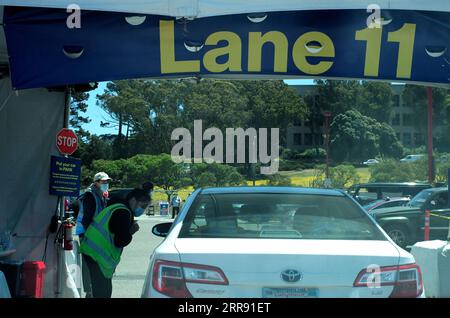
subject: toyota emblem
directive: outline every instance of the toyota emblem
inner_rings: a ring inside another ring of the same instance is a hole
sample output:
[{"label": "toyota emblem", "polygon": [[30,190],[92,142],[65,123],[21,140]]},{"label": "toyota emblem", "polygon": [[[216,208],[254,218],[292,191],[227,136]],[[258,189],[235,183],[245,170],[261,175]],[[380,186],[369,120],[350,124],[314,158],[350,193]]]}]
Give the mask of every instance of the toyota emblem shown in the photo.
[{"label": "toyota emblem", "polygon": [[292,269],[287,269],[282,272],[281,275],[282,280],[283,280],[289,283],[293,283],[297,282],[302,279],[302,275],[300,271]]}]

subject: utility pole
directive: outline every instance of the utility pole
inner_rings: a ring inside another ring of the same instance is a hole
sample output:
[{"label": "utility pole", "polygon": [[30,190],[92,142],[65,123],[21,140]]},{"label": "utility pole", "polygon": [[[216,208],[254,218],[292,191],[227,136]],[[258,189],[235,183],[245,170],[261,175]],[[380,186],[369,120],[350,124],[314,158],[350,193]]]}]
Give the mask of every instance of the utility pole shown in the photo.
[{"label": "utility pole", "polygon": [[325,134],[326,142],[325,140],[326,146],[326,175],[325,186],[328,187],[331,185],[330,178],[329,169],[330,159],[329,161],[330,149],[329,145],[330,133],[330,119],[332,115],[333,114],[329,111],[324,111],[325,123]]},{"label": "utility pole", "polygon": [[432,87],[427,87],[428,105],[428,181],[431,185],[434,181],[433,156],[433,117],[432,119],[433,113],[433,98]]}]

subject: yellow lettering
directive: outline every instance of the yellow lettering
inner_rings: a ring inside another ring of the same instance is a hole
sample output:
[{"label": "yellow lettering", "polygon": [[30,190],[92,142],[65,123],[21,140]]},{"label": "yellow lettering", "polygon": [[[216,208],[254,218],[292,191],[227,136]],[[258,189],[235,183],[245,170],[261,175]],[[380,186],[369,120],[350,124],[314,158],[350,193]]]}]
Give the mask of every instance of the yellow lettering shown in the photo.
[{"label": "yellow lettering", "polygon": [[[294,63],[299,70],[307,74],[316,75],[321,74],[329,70],[334,63],[330,61],[322,61],[316,64],[310,64],[305,57],[335,57],[335,50],[333,42],[326,34],[319,32],[308,32],[299,37],[294,44],[292,54]],[[317,41],[320,45],[313,44]]]},{"label": "yellow lettering", "polygon": [[176,61],[175,56],[174,28],[174,22],[161,20],[160,23],[160,47],[161,69],[161,74],[172,73],[179,73],[200,72],[200,61],[196,60]]},{"label": "yellow lettering", "polygon": [[366,41],[367,43],[366,47],[365,64],[364,75],[367,76],[377,77],[379,74],[379,68],[381,51],[382,33],[382,27],[378,28],[367,28],[356,32],[355,39],[359,41]]},{"label": "yellow lettering", "polygon": [[411,74],[414,48],[416,25],[412,24],[405,23],[402,28],[394,32],[389,32],[388,37],[388,42],[398,42],[399,44],[398,60],[397,71],[397,78],[411,78]]},{"label": "yellow lettering", "polygon": [[282,33],[277,31],[272,31],[262,35],[262,32],[250,32],[249,35],[248,66],[248,71],[253,72],[261,72],[262,48],[265,43],[269,42],[273,44],[274,48],[274,72],[287,72],[288,46],[288,40],[286,36]]},{"label": "yellow lettering", "polygon": [[[217,45],[221,41],[227,41],[228,45],[224,47],[213,49],[205,53],[203,60],[204,65],[207,70],[214,73],[218,73],[223,72],[227,70],[232,71],[242,71],[241,64],[241,46],[242,48],[241,40],[238,35],[232,32],[217,32],[210,35],[205,41],[205,45]],[[222,64],[217,63],[217,58],[224,55],[228,55],[228,61]]]}]

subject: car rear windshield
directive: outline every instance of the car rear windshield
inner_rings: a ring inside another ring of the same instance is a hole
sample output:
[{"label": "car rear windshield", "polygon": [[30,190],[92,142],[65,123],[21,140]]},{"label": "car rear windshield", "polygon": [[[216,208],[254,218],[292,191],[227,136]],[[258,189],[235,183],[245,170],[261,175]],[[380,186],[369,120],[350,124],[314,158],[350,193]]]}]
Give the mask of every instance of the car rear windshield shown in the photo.
[{"label": "car rear windshield", "polygon": [[244,193],[246,194],[200,194],[188,212],[182,226],[180,237],[187,238],[203,238],[207,237],[216,238],[253,238],[304,239],[355,240],[387,240],[384,236],[360,207],[347,197],[320,195],[297,194]]},{"label": "car rear windshield", "polygon": [[424,205],[427,199],[431,196],[433,192],[431,191],[423,191],[419,193],[409,202],[408,206],[418,208],[422,208]]}]

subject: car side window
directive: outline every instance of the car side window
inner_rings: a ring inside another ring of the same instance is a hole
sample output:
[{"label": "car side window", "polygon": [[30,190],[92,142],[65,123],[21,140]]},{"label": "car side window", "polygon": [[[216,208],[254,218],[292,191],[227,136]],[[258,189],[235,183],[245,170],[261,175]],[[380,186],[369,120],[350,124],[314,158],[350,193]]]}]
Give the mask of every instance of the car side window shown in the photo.
[{"label": "car side window", "polygon": [[434,209],[444,209],[448,208],[448,194],[445,192],[441,193],[440,193],[434,198],[436,205],[435,203]]}]

